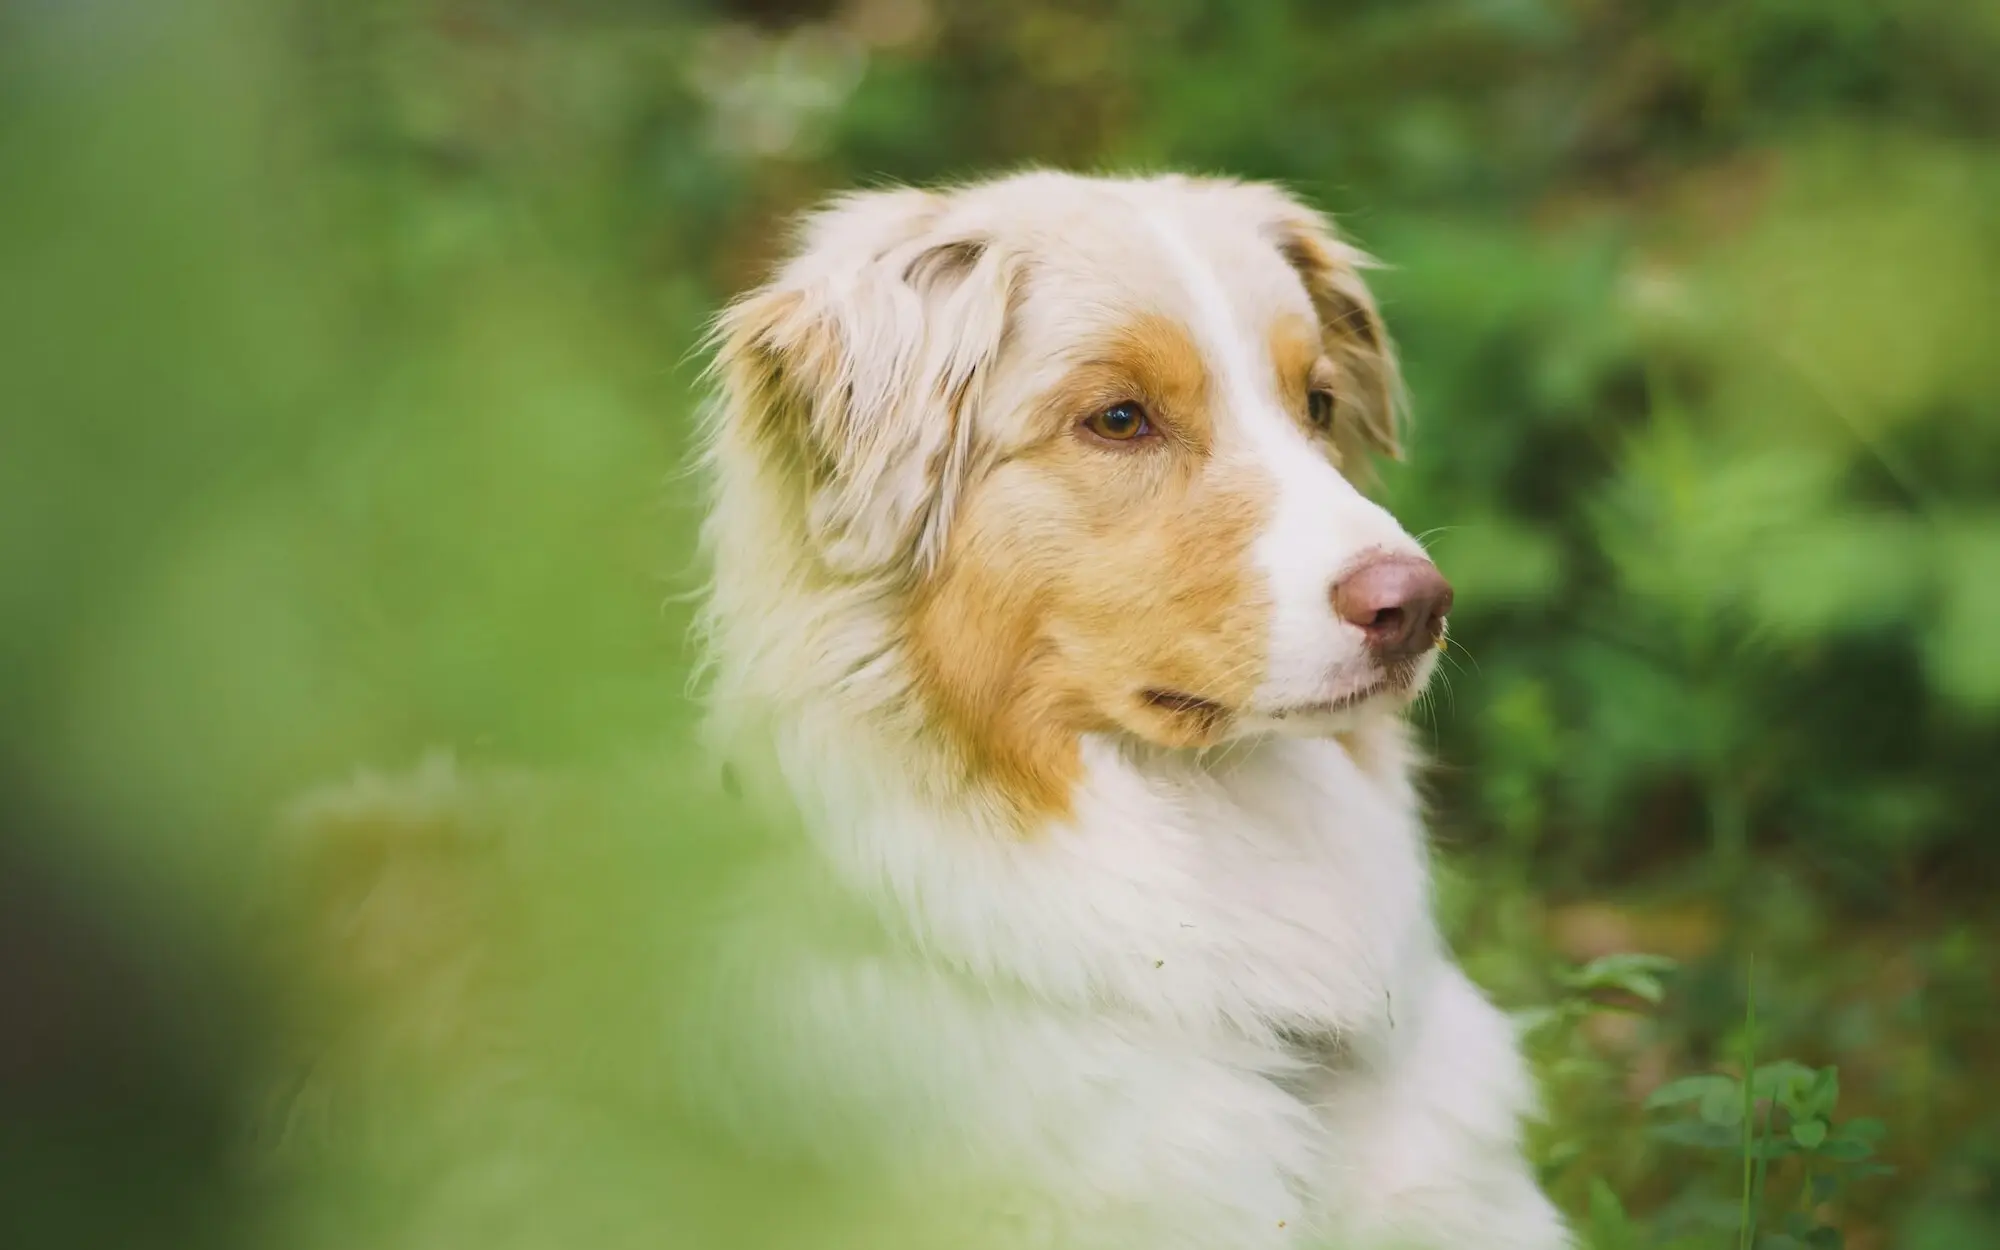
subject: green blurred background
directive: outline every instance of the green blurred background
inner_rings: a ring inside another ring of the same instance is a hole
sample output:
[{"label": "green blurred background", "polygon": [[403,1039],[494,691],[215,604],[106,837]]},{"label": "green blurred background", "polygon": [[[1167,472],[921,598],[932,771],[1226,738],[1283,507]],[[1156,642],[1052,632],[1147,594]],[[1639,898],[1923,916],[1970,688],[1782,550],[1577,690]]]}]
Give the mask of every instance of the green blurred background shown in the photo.
[{"label": "green blurred background", "polygon": [[[835,188],[1050,165],[1200,170],[1287,181],[1388,264],[1375,280],[1416,400],[1408,464],[1387,466],[1383,493],[1458,586],[1452,667],[1427,711],[1446,918],[1472,972],[1510,1009],[1564,1002],[1566,967],[1626,950],[1679,960],[1660,1004],[1588,1016],[1536,1044],[1554,1114],[1534,1144],[1549,1185],[1597,1245],[1732,1245],[1733,1163],[1673,1139],[1643,1100],[1664,1079],[1728,1066],[1742,1042],[1754,958],[1758,1053],[1840,1066],[1842,1113],[1883,1119],[1889,1174],[1857,1179],[1814,1215],[1853,1247],[1966,1250],[2000,1243],[2000,419],[2000,6],[1989,0],[1082,0],[771,0],[733,5],[640,0],[0,0],[0,798],[0,1240],[9,1245],[887,1245],[867,1179],[734,1154],[670,1095],[686,919],[757,846],[686,745],[698,487],[684,475],[705,317],[773,260],[780,220]],[[413,993],[506,1002],[465,1036],[405,1038],[368,1015],[388,991],[325,968],[306,906],[271,884],[268,829],[288,797],[365,765],[400,770],[442,746],[467,765],[595,778],[559,820],[523,817],[507,880],[458,901],[507,954],[441,956]],[[511,1077],[480,1077],[503,1031]]]}]

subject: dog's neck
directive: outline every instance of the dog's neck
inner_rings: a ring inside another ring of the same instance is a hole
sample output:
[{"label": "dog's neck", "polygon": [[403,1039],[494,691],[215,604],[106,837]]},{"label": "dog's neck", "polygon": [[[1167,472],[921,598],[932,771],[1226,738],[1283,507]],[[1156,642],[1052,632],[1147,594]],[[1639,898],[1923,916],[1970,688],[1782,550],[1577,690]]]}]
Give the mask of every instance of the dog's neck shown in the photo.
[{"label": "dog's neck", "polygon": [[[980,787],[907,706],[864,698],[869,683],[808,680],[775,690],[772,669],[751,675],[726,651],[717,658],[719,747],[736,765],[749,798],[802,823],[813,874],[872,916],[897,949],[987,982],[1015,982],[1042,998],[1079,1004],[1121,1002],[1143,1014],[1254,1031],[1288,1019],[1359,1036],[1380,1032],[1435,939],[1428,920],[1427,873],[1403,724],[1387,717],[1361,727],[1344,741],[1259,738],[1201,752],[1159,749],[1094,734],[1083,740],[1084,776],[1070,818],[1022,833],[1004,804]],[[1357,982],[1328,989],[1328,977]]]}]

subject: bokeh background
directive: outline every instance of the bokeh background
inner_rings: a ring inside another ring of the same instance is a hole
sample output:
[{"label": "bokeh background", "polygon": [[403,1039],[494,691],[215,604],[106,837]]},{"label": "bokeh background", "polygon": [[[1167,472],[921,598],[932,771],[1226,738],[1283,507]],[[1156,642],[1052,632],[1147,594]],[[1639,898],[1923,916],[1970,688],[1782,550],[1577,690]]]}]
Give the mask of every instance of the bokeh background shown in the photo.
[{"label": "bokeh background", "polygon": [[[1595,1246],[1736,1246],[1740,1161],[1646,1100],[1664,1081],[1769,1056],[1839,1067],[1839,1118],[1880,1120],[1879,1161],[1816,1190],[1795,1158],[1772,1163],[1764,1227],[1807,1212],[1818,1245],[1964,1250],[2000,1244],[2000,7],[1990,0],[767,0],[737,4],[628,0],[4,0],[0,5],[0,1135],[0,1240],[11,1246],[921,1245],[919,1216],[890,1222],[868,1178],[739,1153],[671,1094],[690,918],[760,843],[687,745],[698,487],[685,476],[704,318],[772,261],[784,216],[854,183],[961,178],[1025,165],[1188,169],[1285,180],[1387,263],[1375,280],[1416,400],[1408,464],[1386,466],[1383,496],[1429,541],[1459,591],[1448,680],[1426,710],[1445,917],[1471,971],[1508,1008],[1556,1014],[1535,1043],[1553,1114],[1534,1140],[1546,1181]],[[503,792],[482,823],[444,815],[362,833],[420,845],[435,872],[402,911],[348,887],[370,864],[293,872],[279,814],[296,795],[367,766],[441,786],[440,748],[465,769],[586,778],[548,810]],[[1607,997],[1564,970],[1625,951],[1673,958],[1656,996],[1642,969]],[[485,825],[515,829],[503,853],[466,853]],[[384,925],[419,961],[370,962]]]}]

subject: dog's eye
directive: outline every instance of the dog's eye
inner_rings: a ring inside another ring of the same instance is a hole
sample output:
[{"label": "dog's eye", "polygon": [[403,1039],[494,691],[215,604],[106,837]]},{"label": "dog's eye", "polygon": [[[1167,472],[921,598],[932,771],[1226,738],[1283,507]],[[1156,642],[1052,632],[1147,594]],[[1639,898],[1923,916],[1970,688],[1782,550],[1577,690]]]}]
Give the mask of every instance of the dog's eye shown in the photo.
[{"label": "dog's eye", "polygon": [[1144,408],[1135,402],[1121,402],[1098,412],[1083,422],[1085,428],[1100,438],[1118,442],[1129,442],[1151,433],[1152,427]]},{"label": "dog's eye", "polygon": [[1311,424],[1322,430],[1331,430],[1335,408],[1335,395],[1329,390],[1315,389],[1309,392],[1308,401],[1308,413]]}]

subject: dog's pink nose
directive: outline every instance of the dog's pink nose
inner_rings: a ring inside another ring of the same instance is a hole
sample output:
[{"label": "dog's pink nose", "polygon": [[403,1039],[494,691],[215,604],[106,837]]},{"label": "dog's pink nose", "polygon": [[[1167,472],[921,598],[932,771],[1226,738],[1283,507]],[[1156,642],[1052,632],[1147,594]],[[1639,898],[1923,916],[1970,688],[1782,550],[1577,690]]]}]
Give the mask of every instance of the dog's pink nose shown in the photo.
[{"label": "dog's pink nose", "polygon": [[1372,559],[1355,569],[1333,587],[1331,597],[1334,610],[1343,620],[1362,629],[1369,650],[1382,659],[1397,660],[1411,658],[1434,646],[1443,633],[1446,615],[1454,597],[1450,585],[1430,560],[1412,556],[1385,556]]}]

